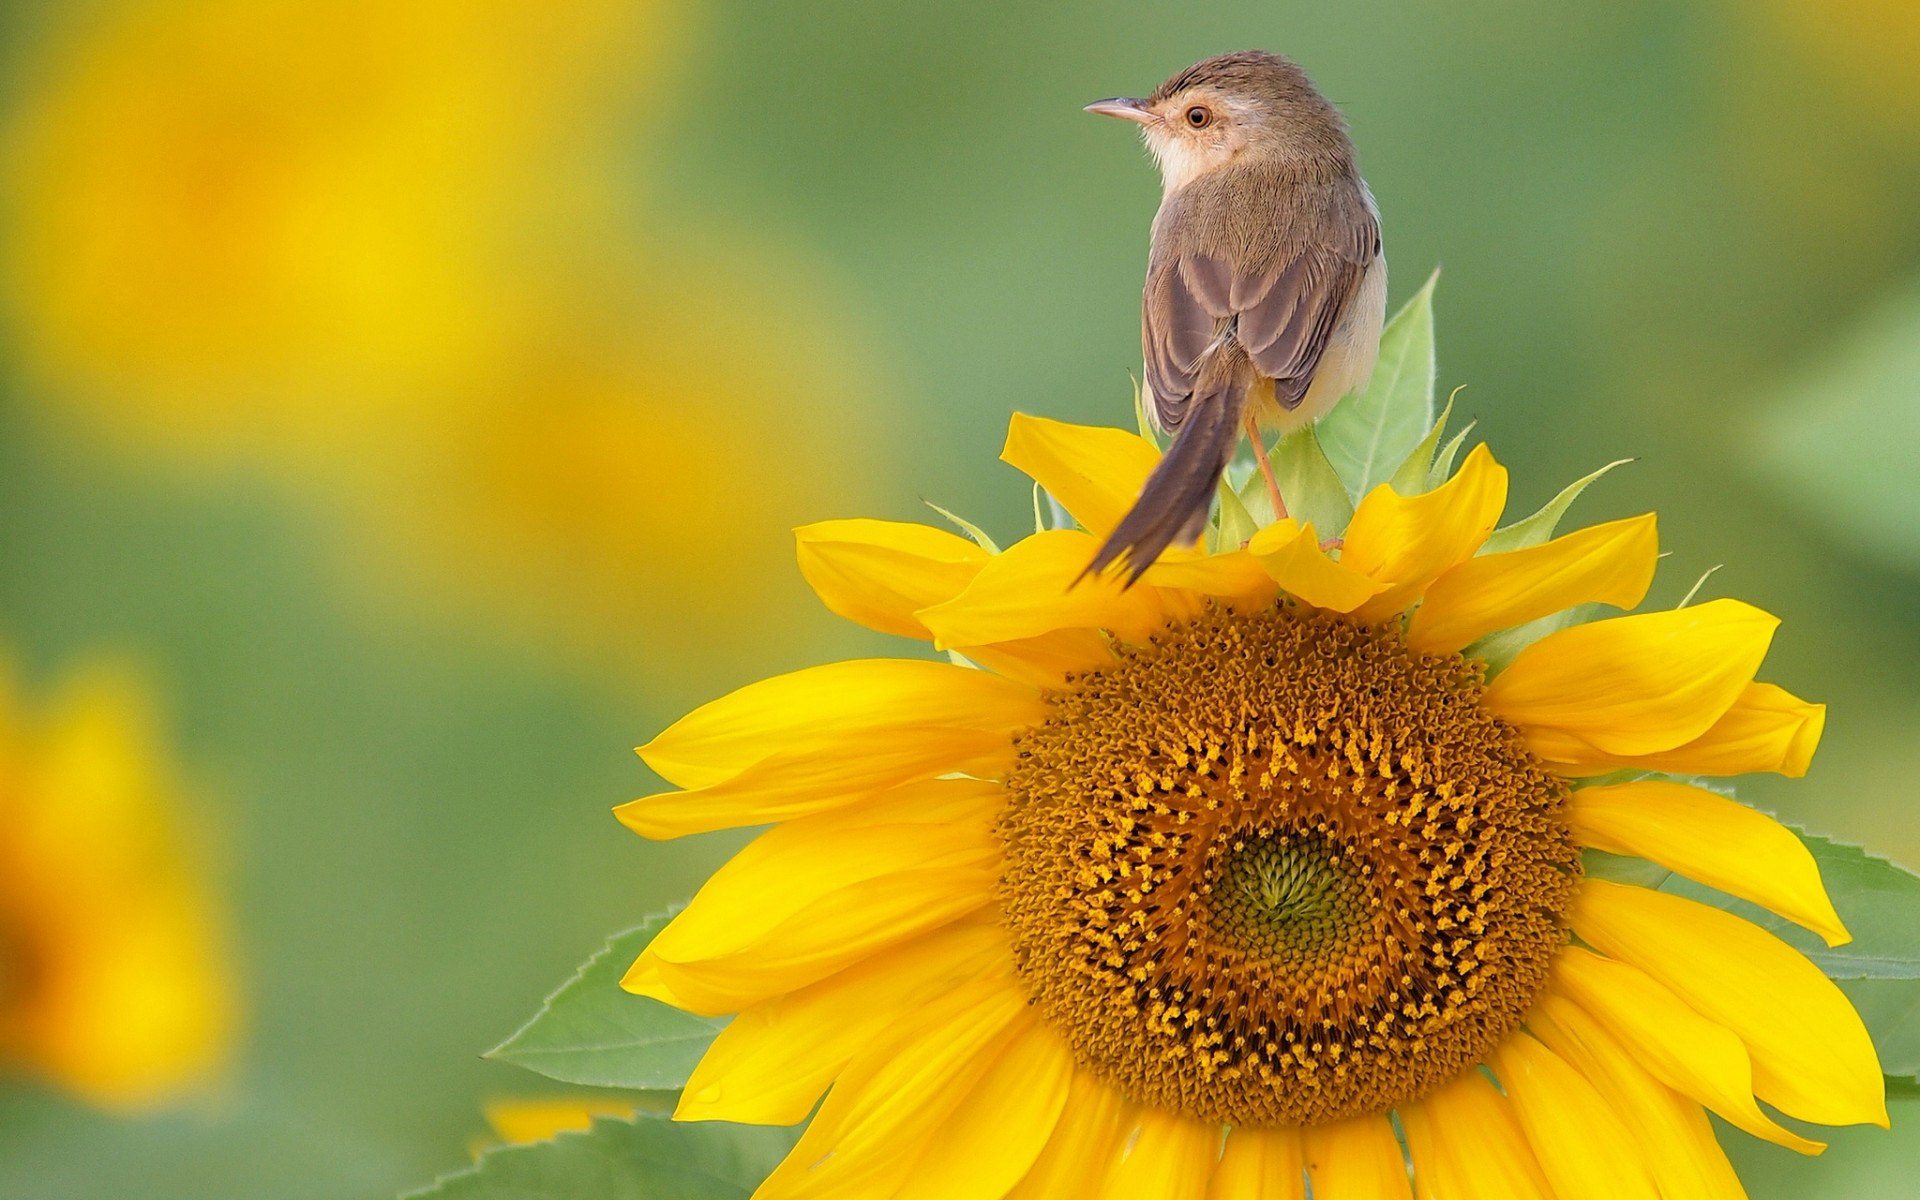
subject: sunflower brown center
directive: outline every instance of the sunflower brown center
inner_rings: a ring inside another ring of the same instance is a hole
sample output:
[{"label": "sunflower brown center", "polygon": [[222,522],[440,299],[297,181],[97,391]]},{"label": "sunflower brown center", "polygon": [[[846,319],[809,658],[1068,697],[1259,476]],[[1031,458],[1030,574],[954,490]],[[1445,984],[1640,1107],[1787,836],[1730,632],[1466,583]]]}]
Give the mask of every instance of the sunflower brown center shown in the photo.
[{"label": "sunflower brown center", "polygon": [[1561,944],[1579,860],[1563,815],[1567,792],[1508,727],[1482,709],[1479,669],[1458,656],[1417,656],[1395,634],[1284,606],[1247,616],[1215,608],[1050,695],[1051,716],[1019,737],[1001,829],[1008,855],[1000,893],[1020,972],[1037,1005],[1064,1034],[1080,1062],[1135,1099],[1211,1121],[1254,1125],[1309,1124],[1383,1111],[1419,1097],[1477,1063],[1523,1018]]}]

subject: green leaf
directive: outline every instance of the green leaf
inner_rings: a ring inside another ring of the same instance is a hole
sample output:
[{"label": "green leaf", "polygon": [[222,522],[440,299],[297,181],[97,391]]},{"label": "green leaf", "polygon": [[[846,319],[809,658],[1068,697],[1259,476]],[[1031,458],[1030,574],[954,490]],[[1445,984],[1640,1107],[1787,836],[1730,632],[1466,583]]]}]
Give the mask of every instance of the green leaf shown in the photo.
[{"label": "green leaf", "polygon": [[959,529],[978,545],[992,554],[1000,553],[1000,549],[993,539],[978,526],[935,503],[922,499],[924,504]]},{"label": "green leaf", "polygon": [[1890,1077],[1904,1078],[1911,1096],[1914,1088],[1920,1088],[1920,987],[1908,981],[1876,980],[1841,980],[1840,984],[1868,1027],[1881,1061],[1882,1070]]},{"label": "green leaf", "polygon": [[1920,489],[1913,486],[1913,463],[1920,459],[1920,285],[1909,285],[1875,310],[1794,384],[1755,430],[1753,464],[1768,492],[1779,495],[1781,508],[1822,521],[1843,539],[1883,562],[1910,571],[1920,569]]},{"label": "green leaf", "polygon": [[546,1142],[494,1148],[483,1154],[472,1168],[442,1178],[428,1187],[408,1194],[405,1200],[746,1200],[792,1147],[793,1131],[710,1123],[678,1123],[652,1116],[632,1121],[597,1120],[589,1130],[562,1134]]},{"label": "green leaf", "polygon": [[1920,1100],[1920,1080],[1909,1074],[1901,1074],[1897,1075],[1889,1073],[1884,1079],[1887,1099],[1891,1104],[1911,1104]]},{"label": "green leaf", "polygon": [[695,1064],[727,1021],[690,1015],[651,999],[626,993],[619,986],[622,974],[672,916],[672,912],[655,915],[636,928],[617,936],[546,1000],[533,1018],[487,1056],[569,1083],[636,1090],[676,1089],[683,1087]]},{"label": "green leaf", "polygon": [[[1310,522],[1321,537],[1333,537],[1343,534],[1354,513],[1348,492],[1323,451],[1314,426],[1308,425],[1279,438],[1268,457],[1291,516],[1303,522]],[[1242,498],[1255,515],[1272,513],[1263,480],[1257,471],[1243,485]]]},{"label": "green leaf", "polygon": [[1367,388],[1342,400],[1318,424],[1320,441],[1326,456],[1355,503],[1379,483],[1385,482],[1433,426],[1436,369],[1432,299],[1438,270],[1392,319],[1383,330],[1377,362]]},{"label": "green leaf", "polygon": [[1431,479],[1436,453],[1460,388],[1456,388],[1424,438],[1408,455],[1388,481],[1390,486],[1400,495],[1407,496],[1423,493],[1436,485]]},{"label": "green leaf", "polygon": [[1494,532],[1483,545],[1480,553],[1494,553],[1526,548],[1542,544],[1552,537],[1558,524],[1572,504],[1590,485],[1614,469],[1634,460],[1625,459],[1614,461],[1569,485],[1539,510],[1530,516]]}]

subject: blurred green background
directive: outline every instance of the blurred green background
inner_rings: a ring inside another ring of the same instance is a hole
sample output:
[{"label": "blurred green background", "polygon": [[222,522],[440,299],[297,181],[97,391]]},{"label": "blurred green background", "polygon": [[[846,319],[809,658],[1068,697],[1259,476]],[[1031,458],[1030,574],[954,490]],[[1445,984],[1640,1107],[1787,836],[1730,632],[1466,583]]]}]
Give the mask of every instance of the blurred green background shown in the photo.
[{"label": "blurred green background", "polygon": [[[1826,746],[1807,781],[1755,783],[1748,799],[1918,867],[1920,672],[1920,359],[1920,10],[1906,0],[1559,3],[1056,3],[482,0],[470,4],[89,0],[0,10],[0,638],[31,681],[102,648],[145,664],[229,908],[246,1014],[233,1069],[209,1099],[138,1118],[102,1116],[25,1079],[0,1085],[0,1197],[380,1197],[462,1164],[487,1098],[545,1092],[539,1080],[478,1060],[612,931],[686,893],[735,843],[721,836],[650,846],[618,829],[607,808],[651,788],[630,748],[691,705],[760,675],[838,656],[904,648],[832,622],[797,581],[786,530],[804,520],[861,514],[918,519],[924,497],[1012,535],[1030,509],[1018,476],[994,462],[1009,411],[1126,424],[1142,262],[1158,182],[1130,132],[1079,112],[1091,98],[1144,90],[1201,55],[1254,45],[1294,55],[1346,110],[1383,215],[1396,304],[1438,264],[1441,380],[1513,469],[1518,512],[1606,460],[1639,457],[1581,503],[1588,519],[1658,508],[1668,557],[1654,600],[1670,602],[1716,563],[1709,591],[1754,600],[1785,619],[1767,676],[1832,706]],[[1893,1133],[1848,1132],[1816,1163],[1729,1134],[1753,1196],[1910,1196],[1920,1105],[1900,1103]]]}]

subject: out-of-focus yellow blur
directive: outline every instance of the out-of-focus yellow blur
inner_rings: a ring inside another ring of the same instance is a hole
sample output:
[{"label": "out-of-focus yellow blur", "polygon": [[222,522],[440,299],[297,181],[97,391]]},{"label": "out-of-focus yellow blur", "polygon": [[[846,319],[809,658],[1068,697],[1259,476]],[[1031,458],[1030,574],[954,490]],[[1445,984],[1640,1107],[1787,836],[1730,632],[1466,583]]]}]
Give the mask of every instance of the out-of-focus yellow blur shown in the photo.
[{"label": "out-of-focus yellow blur", "polygon": [[207,1091],[230,1055],[236,1034],[237,1006],[224,919],[177,779],[141,688],[121,671],[93,666],[65,681],[50,701],[21,696],[14,681],[0,678],[0,1078],[30,1072],[88,1102],[119,1112],[137,1111]]},{"label": "out-of-focus yellow blur", "polygon": [[[654,787],[628,749],[701,700],[781,669],[906,646],[834,624],[797,580],[789,529],[832,516],[926,517],[923,497],[1016,537],[1032,497],[994,458],[1010,410],[1129,426],[1142,262],[1158,182],[1129,132],[1080,112],[1091,98],[1142,91],[1203,54],[1256,45],[1298,56],[1347,113],[1383,218],[1398,303],[1437,263],[1441,384],[1513,467],[1516,511],[1604,461],[1637,456],[1580,500],[1583,521],[1658,509],[1668,557],[1652,603],[1673,604],[1695,578],[1779,613],[1778,680],[1832,708],[1824,748],[1807,780],[1742,791],[1787,818],[1920,865],[1911,729],[1920,716],[1920,560],[1896,533],[1920,439],[1920,382],[1898,352],[1920,268],[1920,17],[1897,0],[1451,5],[1235,0],[1177,10],[1146,0],[991,6],[952,0],[771,5],[715,0],[19,0],[0,9],[0,634],[28,680],[0,723],[0,927],[0,983],[0,998],[24,995],[8,954],[67,965],[62,1003],[4,1009],[0,1197],[381,1197],[458,1166],[485,1097],[529,1093],[530,1078],[480,1059],[610,934],[688,893],[731,847],[725,836],[641,845],[606,810]],[[1893,1134],[1850,1133],[1809,1163],[1730,1134],[1755,1198],[1908,1195],[1916,1114],[1896,1102]],[[101,644],[142,663],[167,736],[144,734],[146,700],[119,684],[46,699]],[[1868,434],[1796,448],[1809,396]],[[581,1117],[534,1107],[514,1137]],[[211,1089],[217,1104],[141,1104]],[[173,762],[210,786],[170,784]]]},{"label": "out-of-focus yellow blur", "polygon": [[840,435],[872,419],[878,369],[836,307],[831,284],[793,246],[715,215],[692,219],[648,209],[649,134],[676,117],[687,15],[680,3],[339,3],[322,0],[215,0],[209,3],[120,3],[47,18],[43,42],[22,66],[4,156],[5,307],[21,373],[70,434],[136,460],[208,471],[242,468],[299,489],[351,522],[347,552],[362,585],[376,579],[432,613],[473,618],[479,636],[528,641],[609,673],[646,665],[649,628],[732,646],[727,624],[757,608],[761,557],[777,550],[787,524],[872,495],[881,460]]}]

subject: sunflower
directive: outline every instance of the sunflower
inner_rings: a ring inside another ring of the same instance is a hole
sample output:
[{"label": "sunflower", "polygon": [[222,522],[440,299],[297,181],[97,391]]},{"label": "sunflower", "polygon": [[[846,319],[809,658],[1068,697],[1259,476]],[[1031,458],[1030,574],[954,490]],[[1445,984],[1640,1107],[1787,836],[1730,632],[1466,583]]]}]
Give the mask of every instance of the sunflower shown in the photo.
[{"label": "sunflower", "polygon": [[1368,1198],[1741,1197],[1706,1114],[1803,1153],[1822,1148],[1768,1113],[1829,1125],[1886,1122],[1883,1078],[1863,1024],[1837,988],[1789,945],[1724,909],[1583,872],[1583,850],[1639,857],[1775,911],[1836,944],[1847,939],[1809,853],[1789,829],[1685,777],[1806,770],[1825,711],[1755,677],[1778,622],[1734,599],[1559,625],[1509,656],[1496,635],[1564,612],[1640,606],[1658,557],[1651,514],[1546,539],[1493,535],[1506,502],[1507,474],[1482,445],[1430,492],[1370,491],[1331,553],[1311,525],[1282,519],[1241,544],[1167,555],[1135,587],[1075,578],[1135,496],[1159,452],[1135,434],[1015,417],[1004,456],[1057,499],[1079,528],[1043,530],[1002,551],[931,527],[857,519],[798,530],[801,570],[831,610],[878,630],[929,640],[954,661],[868,660],[817,667],[750,685],[683,718],[639,752],[677,790],[623,805],[620,819],[649,838],[772,823],[708,882],[630,968],[625,988],[701,1015],[736,1014],[688,1081],[678,1119],[810,1125],[756,1197],[1103,1197]]}]

